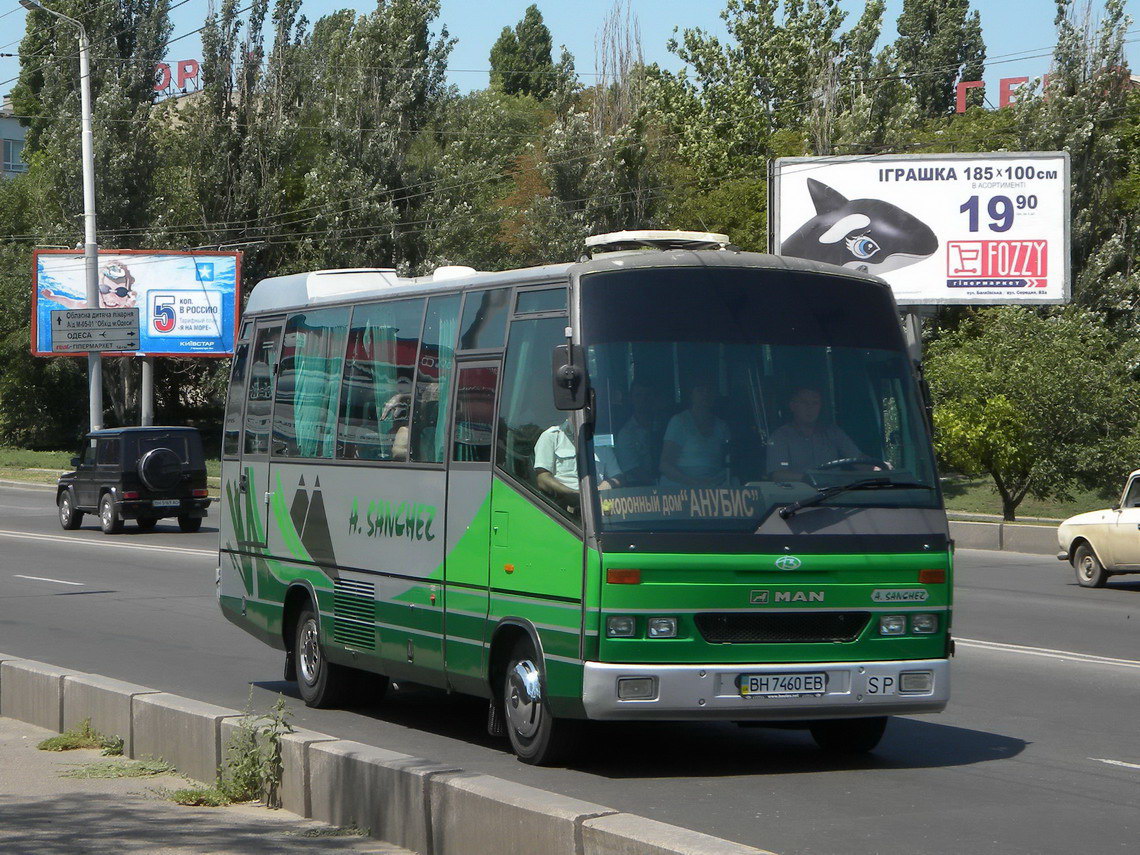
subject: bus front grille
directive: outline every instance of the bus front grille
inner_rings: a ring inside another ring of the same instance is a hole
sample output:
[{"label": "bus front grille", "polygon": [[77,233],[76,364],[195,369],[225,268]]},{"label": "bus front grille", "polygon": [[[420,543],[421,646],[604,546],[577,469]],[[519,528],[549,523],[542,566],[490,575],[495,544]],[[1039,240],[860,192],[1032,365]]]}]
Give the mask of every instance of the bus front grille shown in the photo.
[{"label": "bus front grille", "polygon": [[870,612],[814,612],[806,611],[802,613],[702,613],[694,616],[695,622],[703,638],[709,643],[798,643],[851,642],[857,638],[870,620]]}]

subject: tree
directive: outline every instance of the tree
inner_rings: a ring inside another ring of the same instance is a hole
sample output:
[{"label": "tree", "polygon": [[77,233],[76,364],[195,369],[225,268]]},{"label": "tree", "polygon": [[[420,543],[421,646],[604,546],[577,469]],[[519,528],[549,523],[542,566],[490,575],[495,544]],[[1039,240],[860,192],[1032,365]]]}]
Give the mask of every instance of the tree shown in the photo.
[{"label": "tree", "polygon": [[1120,343],[1093,313],[1074,308],[1044,316],[1026,307],[985,308],[929,347],[925,370],[934,396],[935,446],[945,463],[968,474],[989,474],[1001,498],[1004,519],[1014,521],[1016,508],[1026,495],[1067,497],[1072,486],[1103,490],[1129,471],[1140,449],[1137,427],[1140,407],[1136,400],[1133,370],[1139,350],[1133,342]]},{"label": "tree", "polygon": [[907,76],[907,82],[923,115],[933,117],[951,113],[955,108],[955,85],[958,80],[982,80],[986,53],[979,13],[969,13],[969,0],[905,0],[897,25],[899,37],[895,45],[901,73]]},{"label": "tree", "polygon": [[510,95],[529,95],[541,100],[547,98],[556,91],[558,73],[552,59],[552,37],[537,6],[532,4],[526,8],[523,19],[516,24],[515,28],[505,27],[491,50],[490,57],[492,87]]}]

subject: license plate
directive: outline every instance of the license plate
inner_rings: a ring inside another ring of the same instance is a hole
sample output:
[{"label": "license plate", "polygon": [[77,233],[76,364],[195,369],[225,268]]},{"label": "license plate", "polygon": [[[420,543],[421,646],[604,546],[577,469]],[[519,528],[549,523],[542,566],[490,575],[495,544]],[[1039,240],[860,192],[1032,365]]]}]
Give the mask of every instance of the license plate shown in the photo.
[{"label": "license plate", "polygon": [[744,674],[739,677],[740,694],[745,697],[754,696],[786,696],[821,695],[826,691],[827,679],[826,673],[768,674]]},{"label": "license plate", "polygon": [[182,504],[180,499],[157,499],[152,501],[152,505],[157,508],[174,507],[178,507]]}]

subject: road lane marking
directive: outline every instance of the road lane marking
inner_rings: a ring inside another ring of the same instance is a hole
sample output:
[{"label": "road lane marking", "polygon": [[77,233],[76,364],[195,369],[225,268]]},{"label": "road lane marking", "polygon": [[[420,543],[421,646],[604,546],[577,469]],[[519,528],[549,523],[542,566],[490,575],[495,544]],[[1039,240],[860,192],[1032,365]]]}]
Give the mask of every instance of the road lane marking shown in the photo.
[{"label": "road lane marking", "polygon": [[1124,659],[1100,656],[1069,651],[995,642],[973,639],[955,638],[955,643],[967,647],[974,647],[980,649],[993,650],[1089,664],[1097,664],[1140,669],[1140,660]]},{"label": "road lane marking", "polygon": [[134,544],[106,541],[77,537],[37,534],[0,530],[0,537],[7,537],[17,539],[40,540],[75,545],[140,550],[159,551],[190,555],[202,555],[217,556],[216,550],[206,550],[165,546]]},{"label": "road lane marking", "polygon": [[1089,758],[1090,760],[1116,766],[1132,769],[1140,770],[1140,764],[1116,760],[1100,758]]},{"label": "road lane marking", "polygon": [[84,586],[85,583],[81,583],[41,577],[13,574],[13,578],[49,582],[66,585],[79,586]]}]

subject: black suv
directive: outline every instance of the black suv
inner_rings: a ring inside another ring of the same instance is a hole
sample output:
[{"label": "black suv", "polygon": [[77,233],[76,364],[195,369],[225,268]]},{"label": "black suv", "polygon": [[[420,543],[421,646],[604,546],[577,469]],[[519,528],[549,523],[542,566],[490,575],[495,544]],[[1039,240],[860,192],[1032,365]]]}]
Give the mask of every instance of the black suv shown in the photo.
[{"label": "black suv", "polygon": [[183,427],[129,427],[91,432],[85,437],[80,456],[70,460],[76,471],[63,474],[58,481],[57,496],[60,523],[66,531],[79,527],[84,513],[97,513],[104,534],[120,533],[125,519],[134,519],[141,530],[152,530],[160,518],[177,517],[182,532],[197,532],[209,506],[204,455],[200,435],[196,429]]}]

